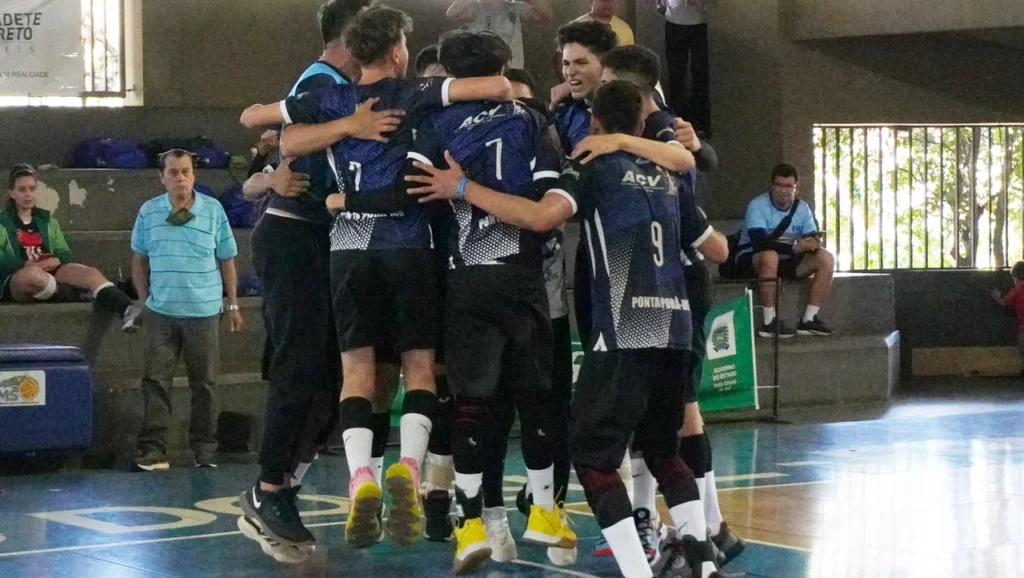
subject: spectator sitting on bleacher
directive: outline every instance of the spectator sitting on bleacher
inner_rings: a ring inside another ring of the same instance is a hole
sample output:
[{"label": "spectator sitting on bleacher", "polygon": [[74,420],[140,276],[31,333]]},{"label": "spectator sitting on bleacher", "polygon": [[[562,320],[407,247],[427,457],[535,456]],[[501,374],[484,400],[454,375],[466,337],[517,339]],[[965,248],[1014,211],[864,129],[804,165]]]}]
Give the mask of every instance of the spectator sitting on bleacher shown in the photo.
[{"label": "spectator sitting on bleacher", "polygon": [[738,277],[760,278],[759,291],[764,310],[764,322],[757,332],[760,337],[771,337],[777,334],[781,338],[793,337],[794,333],[778,317],[774,307],[776,286],[768,279],[801,279],[812,277],[807,308],[797,330],[800,335],[827,336],[834,332],[818,316],[819,310],[827,298],[833,277],[834,256],[822,247],[821,240],[823,232],[818,231],[817,224],[809,206],[796,197],[799,175],[797,169],[787,164],[780,164],[773,170],[771,190],[754,198],[749,204],[736,253],[736,266]]},{"label": "spectator sitting on bleacher", "polygon": [[30,165],[16,165],[9,175],[9,196],[6,205],[0,213],[0,301],[13,301],[21,303],[79,300],[78,292],[88,293],[96,303],[120,316],[123,330],[130,333],[137,330],[137,319],[141,311],[126,294],[105,278],[97,269],[72,262],[72,254],[56,219],[47,211],[37,207],[38,178]]}]

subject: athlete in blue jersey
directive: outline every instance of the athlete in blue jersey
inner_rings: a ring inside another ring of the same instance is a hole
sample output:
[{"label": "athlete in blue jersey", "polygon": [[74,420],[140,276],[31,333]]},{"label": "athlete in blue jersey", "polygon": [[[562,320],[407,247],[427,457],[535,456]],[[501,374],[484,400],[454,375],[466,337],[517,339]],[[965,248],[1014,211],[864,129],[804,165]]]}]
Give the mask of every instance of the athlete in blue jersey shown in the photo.
[{"label": "athlete in blue jersey", "polygon": [[[348,490],[352,505],[346,525],[346,540],[356,547],[370,547],[381,537],[381,488],[371,468],[376,348],[384,348],[400,353],[406,390],[403,410],[401,460],[389,468],[384,480],[393,498],[389,522],[390,536],[402,545],[415,541],[421,533],[422,509],[418,494],[420,468],[426,452],[436,400],[433,370],[437,327],[437,285],[429,218],[422,209],[399,194],[400,203],[390,208],[381,208],[393,194],[407,154],[413,145],[413,129],[426,113],[455,101],[482,98],[507,99],[510,86],[505,78],[469,79],[405,79],[409,56],[405,37],[411,30],[411,20],[403,12],[379,5],[360,14],[345,36],[348,48],[363,67],[359,83],[292,97],[275,105],[250,109],[249,114],[260,122],[319,123],[287,128],[282,141],[283,154],[301,154],[329,145],[340,192],[328,198],[328,208],[339,211],[331,231],[331,271],[333,299],[344,377],[340,410],[346,454],[352,476]],[[405,121],[387,140],[339,139],[334,131],[339,121],[370,103],[405,111]]]},{"label": "athlete in blue jersey", "polygon": [[[702,497],[709,533],[718,551],[720,564],[727,564],[745,549],[745,541],[733,534],[723,519],[715,490],[711,451],[697,399],[706,348],[705,344],[704,323],[713,301],[713,286],[704,258],[720,264],[728,258],[728,245],[724,236],[710,227],[702,210],[697,206],[695,188],[698,171],[712,172],[717,166],[717,156],[709,144],[698,139],[687,122],[680,141],[694,154],[696,166],[680,178],[679,197],[681,222],[682,258],[691,313],[693,334],[693,370],[684,393],[683,423],[680,442],[680,455],[694,473]],[[616,47],[601,58],[604,69],[601,81],[626,80],[636,85],[644,96],[645,137],[663,141],[677,140],[676,118],[659,104],[655,87],[660,75],[659,57],[648,49],[640,46]],[[639,456],[632,456],[635,515],[645,548],[652,554],[656,553],[661,541],[655,505],[655,481]],[[653,521],[649,524],[638,523],[644,519]]]},{"label": "athlete in blue jersey", "polygon": [[[430,193],[429,199],[461,197],[504,222],[539,231],[551,229],[579,211],[583,220],[588,257],[595,277],[592,282],[594,336],[589,343],[574,402],[571,455],[589,501],[625,575],[635,575],[649,564],[633,523],[632,508],[616,471],[633,430],[668,502],[680,539],[670,547],[672,565],[695,567],[702,578],[716,575],[710,546],[704,539],[705,526],[698,490],[691,473],[676,452],[676,423],[688,357],[679,353],[690,348],[690,321],[679,249],[679,212],[673,173],[686,171],[693,165],[692,155],[682,147],[626,136],[640,132],[640,96],[635,86],[615,81],[599,90],[595,99],[594,135],[580,144],[590,152],[576,178],[568,178],[564,190],[552,189],[539,201],[499,193],[466,179],[458,164],[446,171],[425,167],[430,177],[407,177],[428,185],[412,192]],[[620,150],[627,142],[649,155],[663,153],[661,166]]]},{"label": "athlete in blue jersey", "polygon": [[[507,436],[507,431],[495,433],[489,413],[499,390],[511,391],[523,424],[524,452],[529,478],[537,490],[524,538],[556,548],[575,549],[576,537],[565,523],[565,514],[555,503],[551,449],[544,430],[550,431],[551,329],[541,255],[541,239],[531,231],[502,222],[463,199],[451,201],[456,222],[449,239],[448,299],[445,305],[445,354],[451,389],[456,395],[456,412],[453,444],[456,493],[461,513],[455,536],[457,543],[454,566],[457,575],[469,571],[490,556],[504,562],[515,558],[514,541],[493,534],[501,528],[507,533],[503,494],[484,496],[481,492],[483,468],[494,435]],[[520,102],[477,101],[455,104],[430,116],[419,128],[417,142],[408,159],[431,166],[447,165],[446,152],[475,182],[506,194],[534,200],[559,180],[561,158],[548,136],[545,116]],[[494,34],[457,31],[441,37],[440,63],[454,76],[501,75],[510,57],[508,46]],[[491,530],[485,532],[485,518]]]},{"label": "athlete in blue jersey", "polygon": [[[339,355],[331,321],[328,230],[329,218],[324,199],[334,188],[324,153],[294,162],[295,169],[312,176],[309,191],[272,191],[273,174],[255,174],[248,184],[270,191],[269,208],[252,235],[253,262],[263,286],[270,355],[268,371],[269,390],[264,433],[259,459],[261,471],[258,483],[239,500],[244,514],[237,522],[244,535],[259,542],[264,551],[280,561],[294,563],[306,559],[313,537],[303,525],[294,504],[304,473],[337,424],[340,383]],[[321,7],[318,17],[325,48],[320,59],[306,70],[294,86],[293,91],[306,91],[348,82],[346,73],[358,72],[358,66],[345,47],[341,33],[358,11],[370,4],[371,0],[332,0]],[[381,116],[366,109],[360,116],[347,119],[347,134],[379,135],[379,131],[359,132],[358,128]]]}]

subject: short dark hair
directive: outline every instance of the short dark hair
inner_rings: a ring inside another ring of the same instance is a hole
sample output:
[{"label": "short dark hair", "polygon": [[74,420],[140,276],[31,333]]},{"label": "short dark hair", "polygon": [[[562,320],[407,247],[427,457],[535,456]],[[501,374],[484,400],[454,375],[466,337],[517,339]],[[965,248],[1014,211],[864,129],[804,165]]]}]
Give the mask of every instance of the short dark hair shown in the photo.
[{"label": "short dark hair", "polygon": [[1019,261],[1014,264],[1011,270],[1011,274],[1014,279],[1024,279],[1024,261]]},{"label": "short dark hair", "polygon": [[594,117],[608,133],[634,134],[636,130],[641,124],[642,96],[637,86],[630,82],[618,80],[604,84],[597,89],[593,102],[592,113]]},{"label": "short dark hair", "polygon": [[473,32],[462,30],[455,30],[446,33],[440,37],[438,54],[440,63],[451,76],[458,78],[493,76],[501,74],[512,58],[511,48],[499,35],[489,31]]},{"label": "short dark hair", "polygon": [[18,179],[29,176],[36,178],[36,171],[30,164],[18,164],[13,166],[9,174],[8,185],[9,190],[13,190],[15,184]]},{"label": "short dark hair", "polygon": [[618,79],[633,82],[646,94],[653,92],[660,79],[660,66],[659,57],[650,49],[637,45],[615,47],[601,57],[602,66],[614,71]]},{"label": "short dark hair", "polygon": [[511,82],[523,84],[528,87],[531,93],[536,93],[536,85],[533,76],[525,70],[513,68],[506,70],[504,76]]},{"label": "short dark hair", "polygon": [[799,172],[794,166],[783,163],[778,165],[773,169],[772,176],[772,183],[777,177],[786,178],[793,178],[799,183]]},{"label": "short dark hair", "polygon": [[358,15],[360,11],[373,5],[375,0],[331,0],[320,6],[317,15],[318,26],[325,45],[335,41],[341,40],[350,21]]},{"label": "short dark hair", "polygon": [[167,160],[170,158],[174,158],[178,159],[183,158],[189,158],[194,168],[195,162],[191,152],[183,149],[172,149],[161,153],[158,157],[158,166],[161,173],[163,173],[166,168]]},{"label": "short dark hair", "polygon": [[360,64],[367,65],[375,63],[386,57],[389,51],[401,41],[403,35],[412,33],[412,20],[408,15],[401,11],[382,5],[378,5],[362,11],[349,26],[345,35],[347,48]]},{"label": "short dark hair", "polygon": [[422,49],[417,55],[414,62],[414,67],[417,76],[422,76],[429,67],[440,64],[438,53],[439,45],[433,44]]},{"label": "short dark hair", "polygon": [[559,50],[563,49],[567,44],[576,43],[587,48],[599,57],[618,46],[618,38],[609,25],[595,21],[586,22],[573,22],[559,28],[557,33]]}]

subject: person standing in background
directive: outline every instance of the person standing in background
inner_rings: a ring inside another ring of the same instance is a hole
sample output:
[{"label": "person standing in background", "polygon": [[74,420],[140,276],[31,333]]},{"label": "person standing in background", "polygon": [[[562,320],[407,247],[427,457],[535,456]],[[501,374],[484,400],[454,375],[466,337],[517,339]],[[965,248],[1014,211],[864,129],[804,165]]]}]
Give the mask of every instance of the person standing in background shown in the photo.
[{"label": "person standing in background", "polygon": [[572,21],[575,22],[584,22],[595,21],[610,25],[618,40],[618,46],[626,46],[635,44],[634,33],[630,26],[616,15],[618,8],[618,0],[594,0],[592,7],[590,12]]},{"label": "person standing in background", "polygon": [[217,412],[216,382],[219,359],[219,326],[222,313],[226,310],[231,332],[241,329],[243,321],[237,300],[236,242],[222,206],[214,199],[196,193],[193,162],[189,151],[174,149],[160,156],[161,180],[168,192],[146,202],[140,209],[132,233],[131,244],[133,252],[132,281],[141,302],[145,303],[144,344],[145,374],[141,384],[145,405],[142,429],[139,435],[139,456],[134,463],[136,471],[166,470],[167,432],[171,419],[170,389],[178,359],[183,356],[192,393],[189,442],[194,454],[196,467],[215,467]]},{"label": "person standing in background", "polygon": [[[701,138],[709,138],[711,134],[711,117],[709,89],[709,58],[708,29],[705,0],[655,0],[658,9],[665,17],[665,44],[669,73],[670,106],[676,114],[693,124]],[[687,71],[692,76],[690,91],[686,92],[686,81]]]},{"label": "person standing in background", "polygon": [[554,15],[550,0],[455,0],[448,9],[446,16],[450,21],[466,24],[466,28],[472,32],[491,31],[498,35],[510,46],[512,53],[511,68],[525,68],[522,29],[522,22],[546,22],[552,20]]}]

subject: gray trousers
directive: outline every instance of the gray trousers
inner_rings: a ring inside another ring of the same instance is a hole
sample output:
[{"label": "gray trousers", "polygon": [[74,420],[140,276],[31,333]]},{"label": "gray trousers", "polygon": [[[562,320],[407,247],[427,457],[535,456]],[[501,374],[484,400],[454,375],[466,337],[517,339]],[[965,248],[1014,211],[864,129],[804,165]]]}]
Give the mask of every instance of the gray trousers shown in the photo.
[{"label": "gray trousers", "polygon": [[142,380],[142,388],[145,407],[143,424],[138,441],[140,450],[144,453],[154,450],[167,454],[167,433],[172,413],[170,393],[174,372],[180,357],[184,357],[191,394],[191,422],[189,434],[189,444],[198,461],[212,460],[217,447],[216,432],[219,411],[216,392],[217,371],[219,362],[219,316],[200,318],[174,318],[147,310],[144,325],[144,342],[145,374]]}]

